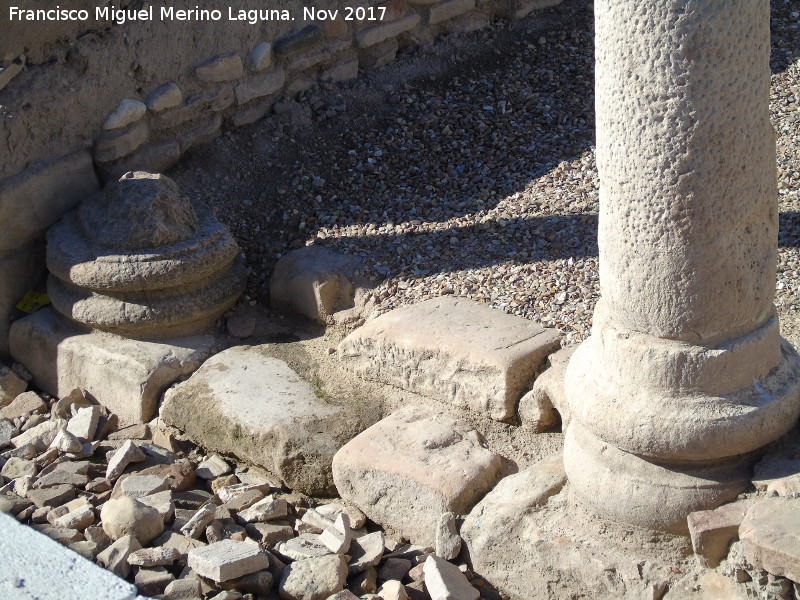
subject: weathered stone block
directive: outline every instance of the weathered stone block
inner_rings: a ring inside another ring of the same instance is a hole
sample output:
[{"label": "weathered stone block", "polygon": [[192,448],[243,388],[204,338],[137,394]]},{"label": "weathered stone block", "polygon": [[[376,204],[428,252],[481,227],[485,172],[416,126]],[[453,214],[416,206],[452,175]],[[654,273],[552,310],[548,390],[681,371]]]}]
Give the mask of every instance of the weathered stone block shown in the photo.
[{"label": "weathered stone block", "polygon": [[372,26],[361,30],[356,33],[355,38],[357,45],[361,48],[372,46],[388,39],[399,35],[416,27],[420,22],[420,17],[415,11],[411,10],[403,18],[396,21]]},{"label": "weathered stone block", "polygon": [[577,346],[573,346],[556,351],[548,357],[548,367],[541,375],[536,378],[531,391],[524,395],[519,403],[519,416],[521,423],[537,432],[545,431],[555,428],[560,422],[564,430],[569,422],[569,409],[566,399],[564,388],[564,379],[568,363]]},{"label": "weathered stone block", "polygon": [[172,345],[169,341],[151,342],[134,340],[99,331],[89,332],[72,327],[48,307],[14,323],[10,335],[11,352],[15,359],[25,365],[32,374],[37,385],[55,396],[64,396],[76,388],[84,389],[115,414],[123,425],[146,422],[155,417],[159,396],[172,383],[194,371],[213,350],[215,342],[213,336],[198,336],[182,338]]},{"label": "weathered stone block", "polygon": [[480,433],[449,416],[432,412],[420,407],[408,407],[394,413],[361,433],[343,447],[333,458],[333,477],[341,497],[359,508],[374,521],[391,528],[416,544],[433,546],[441,513],[465,514],[500,478],[504,460],[484,447]]},{"label": "weathered stone block", "polygon": [[447,0],[431,7],[428,14],[428,24],[436,24],[453,18],[469,11],[475,8],[475,0]]},{"label": "weathered stone block", "polygon": [[367,71],[390,63],[395,60],[399,44],[396,38],[392,38],[364,49],[359,53],[361,58],[361,64]]},{"label": "weathered stone block", "polygon": [[320,81],[327,81],[336,83],[350,80],[356,78],[358,75],[359,62],[357,57],[349,57],[328,67],[320,74]]},{"label": "weathered stone block", "polygon": [[138,122],[127,129],[115,135],[105,135],[98,138],[95,144],[94,152],[95,160],[101,163],[107,163],[115,161],[132,153],[149,140],[149,130],[147,126],[144,122]]},{"label": "weathered stone block", "polygon": [[323,37],[323,33],[322,28],[317,25],[308,25],[300,31],[284,36],[275,43],[274,50],[277,55],[283,58],[289,57],[311,48],[322,41]]},{"label": "weathered stone block", "polygon": [[272,306],[278,310],[294,312],[322,323],[336,311],[353,307],[354,297],[355,272],[359,265],[359,261],[351,257],[339,255],[321,246],[309,246],[290,252],[279,260],[274,269],[270,282],[270,299]]},{"label": "weathered stone block", "polygon": [[103,126],[103,130],[111,130],[120,129],[138,121],[144,116],[147,110],[145,104],[137,100],[129,99],[123,99],[115,111],[108,117]]},{"label": "weathered stone block", "polygon": [[145,101],[145,105],[151,112],[158,113],[171,108],[179,106],[183,101],[183,96],[179,87],[174,82],[170,82],[161,86],[149,94]]},{"label": "weathered stone block", "polygon": [[223,120],[220,115],[215,115],[204,123],[181,134],[176,138],[182,154],[187,152],[193,148],[209,143],[218,137],[222,127]]},{"label": "weathered stone block", "polygon": [[284,70],[280,66],[267,72],[241,82],[235,88],[236,101],[238,105],[242,105],[254,99],[264,97],[278,92],[283,86],[286,78]]},{"label": "weathered stone block", "polygon": [[269,568],[269,558],[260,552],[259,546],[252,544],[230,540],[223,540],[203,547],[193,549],[188,552],[188,564],[195,572],[216,582],[223,582]]},{"label": "weathered stone block", "polygon": [[195,73],[198,79],[204,82],[211,83],[216,83],[232,81],[236,80],[242,77],[244,72],[243,65],[240,56],[234,52],[213,57],[202,63],[195,68]]},{"label": "weathered stone block", "polygon": [[359,424],[347,416],[342,408],[329,404],[316,395],[313,387],[303,380],[282,361],[268,355],[265,348],[257,347],[233,347],[211,357],[191,378],[167,391],[160,415],[163,421],[180,429],[191,439],[203,442],[205,447],[215,451],[233,455],[262,467],[295,490],[319,494],[332,492],[331,461],[334,454],[358,429]]},{"label": "weathered stone block", "polygon": [[755,567],[776,575],[786,577],[794,581],[800,581],[800,499],[767,498],[758,501],[749,508],[739,530],[739,534],[746,559]]},{"label": "weathered stone block", "polygon": [[480,412],[500,421],[516,417],[516,404],[549,354],[559,347],[559,333],[527,320],[470,300],[448,297],[441,297],[393,310],[374,319],[352,333],[339,346],[339,358],[361,377],[388,383]]},{"label": "weathered stone block", "polygon": [[187,99],[185,105],[178,108],[169,109],[154,115],[151,119],[151,126],[158,131],[175,128],[205,116],[225,110],[235,102],[235,94],[231,85],[226,85],[218,89],[206,90],[194,94]]},{"label": "weathered stone block", "polygon": [[426,588],[432,600],[479,600],[480,592],[470,585],[464,574],[456,566],[437,556],[431,554],[424,563],[424,571]]},{"label": "weathered stone block", "polygon": [[279,586],[280,597],[286,600],[323,600],[336,593],[343,590],[347,575],[347,565],[344,558],[339,555],[328,555],[321,557],[295,561],[284,569]]},{"label": "weathered stone block", "polygon": [[271,113],[273,107],[277,99],[277,95],[231,115],[226,121],[228,127],[234,129],[254,123]]},{"label": "weathered stone block", "polygon": [[251,69],[255,71],[262,71],[272,66],[273,58],[273,47],[271,43],[267,42],[263,42],[254,47],[251,53]]},{"label": "weathered stone block", "polygon": [[47,228],[68,210],[100,188],[94,172],[91,155],[85,151],[79,151],[53,160],[0,181],[0,255],[4,255],[42,237]]},{"label": "weathered stone block", "polygon": [[697,559],[702,567],[711,568],[716,568],[720,562],[728,553],[728,548],[732,540],[738,537],[738,531],[747,511],[753,502],[748,500],[727,504],[713,510],[692,512],[688,516],[688,525],[694,551]]}]

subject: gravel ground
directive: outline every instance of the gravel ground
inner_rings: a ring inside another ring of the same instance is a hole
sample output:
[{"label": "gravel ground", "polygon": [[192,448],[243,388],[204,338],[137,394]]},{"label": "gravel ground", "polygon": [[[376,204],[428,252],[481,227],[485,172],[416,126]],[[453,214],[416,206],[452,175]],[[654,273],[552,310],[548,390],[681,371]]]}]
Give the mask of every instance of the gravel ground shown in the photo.
[{"label": "gravel ground", "polygon": [[[251,267],[247,300],[266,303],[269,277],[275,261],[287,250],[314,242],[369,258],[369,274],[380,282],[373,293],[380,309],[388,309],[445,293],[475,299],[562,330],[567,344],[583,341],[589,332],[593,307],[599,295],[597,244],[598,181],[593,144],[593,14],[586,1],[570,0],[514,26],[501,22],[482,32],[451,36],[435,48],[421,48],[351,85],[310,91],[298,102],[282,102],[279,114],[248,130],[230,133],[183,164],[174,175],[186,192],[210,203],[239,239]],[[795,0],[773,0],[772,117],[778,136],[781,230],[776,301],[787,337],[800,343],[798,300],[800,224],[798,155],[800,86],[800,14]]]}]

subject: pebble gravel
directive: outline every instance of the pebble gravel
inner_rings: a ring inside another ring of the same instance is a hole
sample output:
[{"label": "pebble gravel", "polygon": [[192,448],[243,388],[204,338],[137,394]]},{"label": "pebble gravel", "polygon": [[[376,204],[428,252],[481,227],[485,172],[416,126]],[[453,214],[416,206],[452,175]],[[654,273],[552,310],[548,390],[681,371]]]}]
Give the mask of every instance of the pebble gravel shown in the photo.
[{"label": "pebble gravel", "polygon": [[[373,296],[381,311],[446,293],[467,297],[562,330],[566,344],[579,342],[589,335],[594,305],[599,296],[597,226],[599,180],[594,162],[593,15],[591,2],[567,0],[518,24],[499,22],[480,32],[453,35],[430,49],[423,46],[400,56],[394,64],[344,86],[308,90],[297,102],[287,101],[276,107],[278,114],[249,130],[230,133],[180,167],[175,177],[184,189],[210,203],[238,238],[251,267],[247,300],[267,303],[269,275],[276,260],[287,250],[312,243],[367,257],[367,272],[377,283]],[[796,1],[772,0],[772,118],[777,133],[781,226],[776,300],[787,337],[800,342],[798,295],[800,288],[799,128],[800,116],[800,23]]]}]

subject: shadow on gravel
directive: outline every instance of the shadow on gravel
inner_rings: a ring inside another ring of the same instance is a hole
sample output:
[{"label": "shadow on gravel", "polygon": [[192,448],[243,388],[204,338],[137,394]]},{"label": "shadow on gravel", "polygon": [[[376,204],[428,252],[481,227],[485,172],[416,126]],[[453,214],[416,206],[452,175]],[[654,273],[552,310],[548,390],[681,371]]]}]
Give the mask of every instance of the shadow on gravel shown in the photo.
[{"label": "shadow on gravel", "polygon": [[778,243],[779,247],[787,248],[792,247],[800,247],[800,212],[796,211],[786,211],[779,214],[779,228]]},{"label": "shadow on gravel", "polygon": [[773,74],[781,73],[787,69],[791,63],[797,60],[796,52],[800,50],[800,26],[792,28],[788,25],[800,23],[800,18],[790,16],[796,12],[800,12],[800,4],[795,0],[771,0],[771,49],[770,66]]},{"label": "shadow on gravel", "polygon": [[422,276],[460,269],[474,269],[506,262],[548,261],[570,258],[576,259],[597,256],[597,214],[577,214],[519,218],[491,222],[465,227],[452,227],[444,230],[370,236],[357,236],[349,238],[349,244],[355,247],[356,251],[373,252],[377,245],[389,255],[394,254],[393,270],[383,269],[382,276],[396,275],[402,271],[408,276]]}]

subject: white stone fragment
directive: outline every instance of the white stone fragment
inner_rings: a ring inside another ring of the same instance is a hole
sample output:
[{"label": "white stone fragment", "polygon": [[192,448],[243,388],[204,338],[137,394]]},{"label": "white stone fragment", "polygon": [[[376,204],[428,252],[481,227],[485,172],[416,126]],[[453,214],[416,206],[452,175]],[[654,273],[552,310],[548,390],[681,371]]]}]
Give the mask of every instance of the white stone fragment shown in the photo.
[{"label": "white stone fragment", "polygon": [[217,507],[213,502],[207,502],[200,507],[186,524],[180,529],[181,533],[190,538],[197,539],[205,529],[208,524],[213,520]]},{"label": "white stone fragment", "polygon": [[243,510],[238,513],[238,518],[240,522],[245,523],[264,522],[288,516],[288,504],[285,499],[269,496],[260,500],[248,508]]},{"label": "white stone fragment", "polygon": [[228,463],[217,454],[213,454],[200,463],[196,471],[196,475],[202,479],[211,480],[231,472],[232,468]]},{"label": "white stone fragment", "polygon": [[425,585],[432,600],[478,600],[480,596],[479,590],[470,585],[464,574],[454,565],[441,558],[431,554],[425,561],[424,566]]},{"label": "white stone fragment", "polygon": [[145,460],[146,456],[142,450],[135,443],[130,440],[126,440],[108,461],[106,473],[106,478],[113,481],[118,478],[129,464],[133,462],[140,462]]},{"label": "white stone fragment", "polygon": [[348,570],[351,575],[363,572],[379,563],[383,555],[384,547],[384,536],[382,530],[359,537],[355,538],[351,541],[351,545],[349,552],[351,559],[348,566]]},{"label": "white stone fragment", "polygon": [[408,600],[409,597],[404,585],[399,580],[389,580],[384,583],[379,590],[379,595],[385,600]]},{"label": "white stone fragment", "polygon": [[342,513],[337,516],[334,525],[325,529],[319,538],[320,542],[328,548],[332,552],[338,554],[345,554],[349,549],[353,535],[350,525],[350,520],[348,514]]},{"label": "white stone fragment", "polygon": [[101,407],[96,405],[77,409],[77,414],[70,419],[67,425],[67,430],[78,438],[80,438],[85,442],[93,441],[102,411]]},{"label": "white stone fragment", "polygon": [[129,99],[123,99],[117,108],[106,120],[103,126],[103,130],[111,130],[123,128],[141,119],[145,114],[147,109],[144,103],[137,100]]},{"label": "white stone fragment", "polygon": [[59,430],[49,447],[54,448],[62,452],[69,453],[73,453],[80,452],[83,447],[83,443],[73,434],[66,429]]},{"label": "white stone fragment", "polygon": [[203,547],[190,550],[188,554],[188,564],[195,572],[216,582],[222,582],[253,573],[260,570],[269,568],[270,561],[268,557],[261,553],[258,545],[230,540],[223,540]]},{"label": "white stone fragment", "polygon": [[461,548],[462,542],[456,528],[455,516],[452,512],[448,512],[441,515],[437,529],[435,544],[435,551],[436,555],[447,560],[451,560],[457,557]]},{"label": "white stone fragment", "polygon": [[168,489],[169,487],[169,482],[167,478],[156,475],[131,475],[122,480],[118,486],[123,495],[135,498],[141,498],[145,496],[149,496]]},{"label": "white stone fragment", "polygon": [[251,63],[253,71],[260,71],[269,68],[272,64],[272,44],[268,42],[260,43],[252,50],[251,57]]},{"label": "white stone fragment", "polygon": [[170,565],[180,558],[181,554],[176,548],[170,547],[154,547],[152,548],[145,548],[136,551],[128,556],[128,563],[133,566],[148,567],[166,565]]},{"label": "white stone fragment", "polygon": [[297,537],[276,545],[276,550],[281,554],[292,560],[298,561],[312,558],[316,558],[330,554],[329,550],[319,542],[319,536],[312,534],[302,534]]},{"label": "white stone fragment", "polygon": [[84,505],[56,519],[53,524],[55,527],[75,529],[82,531],[87,527],[93,524],[95,520],[94,510],[92,506],[88,505]]}]

